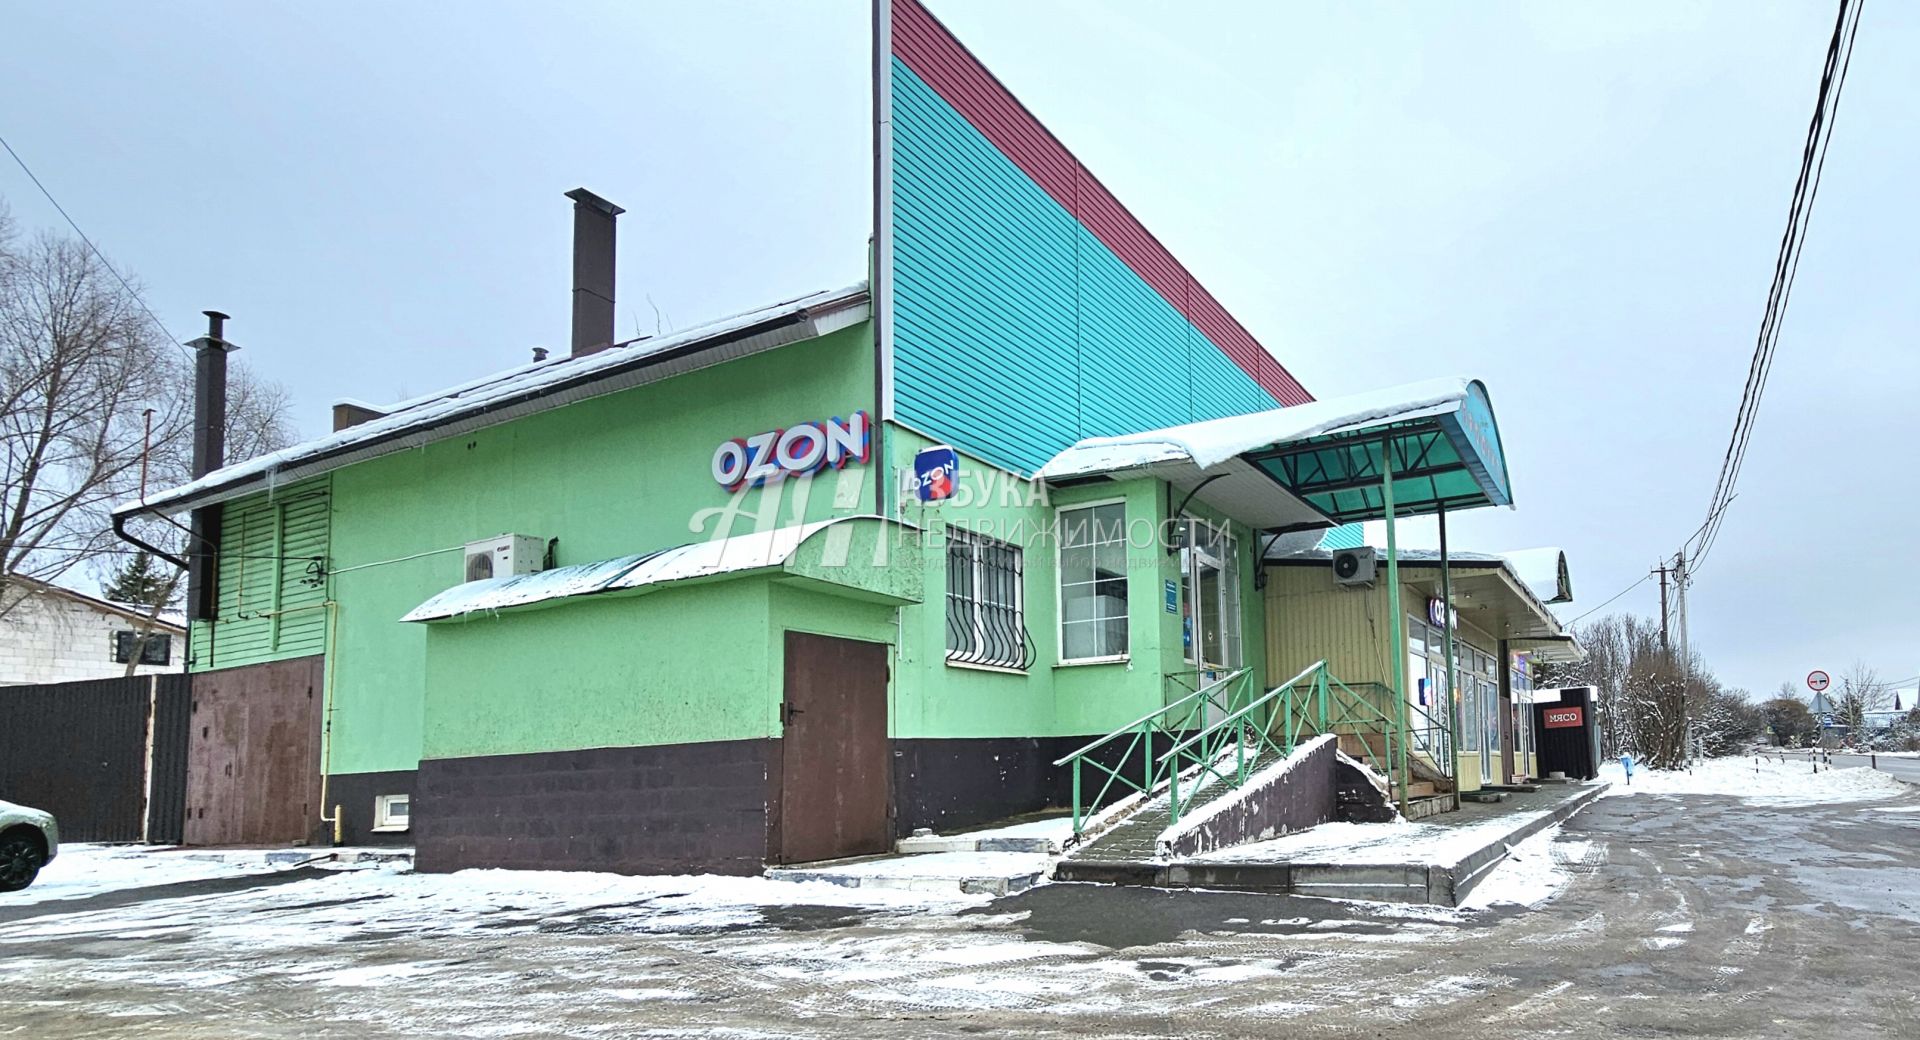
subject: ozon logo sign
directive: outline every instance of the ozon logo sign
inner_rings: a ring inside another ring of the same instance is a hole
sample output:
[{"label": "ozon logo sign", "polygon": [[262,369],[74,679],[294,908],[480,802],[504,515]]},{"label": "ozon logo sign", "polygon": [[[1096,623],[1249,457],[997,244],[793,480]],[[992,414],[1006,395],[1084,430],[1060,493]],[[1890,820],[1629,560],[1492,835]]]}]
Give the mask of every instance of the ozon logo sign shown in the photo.
[{"label": "ozon logo sign", "polygon": [[711,471],[715,481],[731,492],[744,486],[760,486],[789,477],[808,476],[827,468],[841,468],[852,462],[865,463],[869,459],[871,422],[868,413],[860,411],[845,419],[835,417],[721,442],[712,457]]}]

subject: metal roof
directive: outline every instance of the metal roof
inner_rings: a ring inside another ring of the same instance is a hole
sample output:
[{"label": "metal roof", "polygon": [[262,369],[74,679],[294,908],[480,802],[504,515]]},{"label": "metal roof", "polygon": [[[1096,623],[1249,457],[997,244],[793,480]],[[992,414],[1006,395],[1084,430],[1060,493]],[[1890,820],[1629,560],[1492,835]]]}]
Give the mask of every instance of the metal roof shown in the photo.
[{"label": "metal roof", "polygon": [[[854,524],[874,524],[884,528],[913,530],[913,526],[880,516],[862,514],[714,539],[601,561],[460,584],[430,597],[399,619],[408,622],[435,622],[538,605],[564,599],[616,592],[637,592],[671,584],[741,576],[761,571],[784,570],[804,543],[822,532],[840,525],[851,535]],[[833,583],[859,588],[860,561],[842,558],[810,576],[837,575],[844,579]]]},{"label": "metal roof", "polygon": [[675,375],[823,335],[867,320],[869,297],[866,282],[841,289],[804,296],[664,336],[633,341],[578,357],[561,357],[518,367],[394,406],[379,417],[288,448],[224,467],[189,483],[115,507],[116,517],[145,512],[178,513],[324,473],[344,466],[449,438],[590,398],[669,378]]}]

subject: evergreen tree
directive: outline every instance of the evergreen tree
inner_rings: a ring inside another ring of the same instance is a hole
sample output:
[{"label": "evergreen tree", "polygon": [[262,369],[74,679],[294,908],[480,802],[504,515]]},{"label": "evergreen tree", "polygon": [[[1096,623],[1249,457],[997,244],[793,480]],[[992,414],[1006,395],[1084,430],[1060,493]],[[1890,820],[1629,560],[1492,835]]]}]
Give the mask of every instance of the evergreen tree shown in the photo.
[{"label": "evergreen tree", "polygon": [[104,593],[107,599],[122,603],[165,607],[175,592],[176,582],[158,570],[148,552],[140,551],[127,561],[114,576]]}]

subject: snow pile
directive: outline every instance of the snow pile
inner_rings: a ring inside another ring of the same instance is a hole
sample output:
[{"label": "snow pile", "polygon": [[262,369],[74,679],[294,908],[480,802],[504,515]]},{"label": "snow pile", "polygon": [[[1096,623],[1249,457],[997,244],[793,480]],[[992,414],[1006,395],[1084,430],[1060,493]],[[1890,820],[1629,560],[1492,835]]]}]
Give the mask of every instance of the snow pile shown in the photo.
[{"label": "snow pile", "polygon": [[1703,760],[1688,771],[1655,771],[1636,767],[1630,787],[1619,761],[1603,764],[1600,777],[1613,785],[1602,797],[1644,794],[1717,795],[1739,797],[1768,804],[1801,805],[1870,800],[1897,796],[1910,790],[1905,784],[1888,774],[1864,768],[1832,768],[1803,759],[1756,758],[1743,756]]},{"label": "snow pile", "polygon": [[1557,841],[1561,828],[1558,824],[1520,842],[1459,904],[1460,910],[1482,910],[1497,905],[1514,905],[1537,908],[1556,896],[1571,878],[1567,864],[1587,861],[1597,854],[1592,841]]},{"label": "snow pile", "polygon": [[[1325,734],[1311,739],[1297,746],[1291,754],[1272,763],[1250,776],[1240,787],[1242,792],[1257,791],[1276,783],[1327,744],[1337,739],[1331,734]],[[1200,828],[1220,814],[1240,808],[1243,804],[1240,797],[1230,794],[1218,798],[1164,829],[1156,838],[1156,847],[1162,848]]]},{"label": "snow pile", "polygon": [[1509,813],[1469,824],[1449,825],[1400,821],[1382,824],[1333,822],[1271,840],[1216,851],[1192,859],[1205,862],[1283,862],[1318,865],[1354,865],[1415,863],[1450,866],[1516,828],[1547,815],[1547,810]]},{"label": "snow pile", "polygon": [[44,867],[32,885],[24,891],[0,895],[0,906],[58,900],[77,899],[128,889],[273,872],[286,868],[266,865],[262,858],[249,862],[227,857],[203,856],[175,849],[137,846],[120,846],[78,843],[62,845],[54,859]]}]

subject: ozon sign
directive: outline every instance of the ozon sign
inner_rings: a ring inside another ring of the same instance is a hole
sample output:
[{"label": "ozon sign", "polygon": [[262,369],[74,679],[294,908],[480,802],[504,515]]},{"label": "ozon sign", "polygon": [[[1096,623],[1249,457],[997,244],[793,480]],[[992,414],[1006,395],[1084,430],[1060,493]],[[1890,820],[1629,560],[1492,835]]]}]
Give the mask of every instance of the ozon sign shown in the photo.
[{"label": "ozon sign", "polygon": [[827,468],[841,468],[852,462],[865,463],[869,459],[871,421],[867,412],[860,411],[845,419],[835,417],[721,442],[712,457],[711,474],[718,484],[730,491],[746,486],[759,486],[789,477],[808,476]]}]

